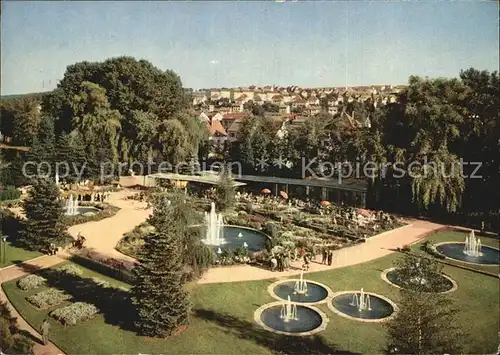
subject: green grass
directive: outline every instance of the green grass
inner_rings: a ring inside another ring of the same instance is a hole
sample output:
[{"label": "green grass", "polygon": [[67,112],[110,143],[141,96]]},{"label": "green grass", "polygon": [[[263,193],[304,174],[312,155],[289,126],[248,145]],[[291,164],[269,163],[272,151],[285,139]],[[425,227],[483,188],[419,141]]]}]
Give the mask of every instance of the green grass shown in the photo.
[{"label": "green grass", "polygon": [[[103,314],[78,326],[65,328],[53,322],[51,339],[67,353],[112,353],[233,354],[269,354],[274,351],[294,348],[295,352],[310,353],[312,348],[331,353],[336,349],[358,353],[380,353],[385,344],[385,333],[383,325],[353,321],[333,314],[326,305],[318,306],[331,318],[327,329],[319,334],[320,338],[312,342],[308,339],[277,336],[261,329],[253,322],[253,312],[262,305],[274,301],[267,292],[267,287],[274,280],[204,285],[189,284],[194,308],[190,326],[180,335],[166,340],[151,339],[137,336],[131,331],[122,329]],[[497,333],[500,326],[498,318],[500,279],[449,266],[445,266],[444,272],[458,282],[458,290],[448,295],[460,309],[459,321],[466,336],[464,353],[493,353],[498,347]],[[399,290],[380,279],[381,271],[392,266],[395,259],[399,258],[401,254],[393,254],[361,265],[308,274],[306,278],[327,284],[334,292],[364,288],[366,291],[380,293],[398,303]],[[36,310],[25,301],[25,296],[41,291],[23,292],[17,288],[14,280],[3,285],[5,292],[18,311],[32,324],[38,328],[47,312]],[[99,277],[107,280],[114,285],[125,285],[84,268],[84,277]],[[444,232],[430,237],[434,240],[443,241],[461,237]],[[113,312],[121,312],[125,318],[126,309],[117,309]],[[485,239],[484,243],[497,243]]]},{"label": "green grass", "polygon": [[7,241],[6,252],[5,254],[6,256],[5,262],[3,262],[3,256],[4,251],[3,249],[4,245],[3,242],[1,246],[0,263],[0,268],[6,267],[15,264],[31,259],[35,258],[42,255],[41,253],[33,251],[29,251],[18,247],[13,246],[10,242]]}]

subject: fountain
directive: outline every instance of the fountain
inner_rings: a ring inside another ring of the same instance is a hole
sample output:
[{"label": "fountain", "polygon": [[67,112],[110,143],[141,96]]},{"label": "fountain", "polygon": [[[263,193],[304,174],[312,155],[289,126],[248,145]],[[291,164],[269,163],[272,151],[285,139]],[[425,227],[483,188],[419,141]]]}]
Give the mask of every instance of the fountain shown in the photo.
[{"label": "fountain", "polygon": [[223,236],[223,231],[224,229],[222,215],[216,213],[215,208],[215,203],[212,201],[210,213],[205,212],[206,232],[206,236],[203,242],[208,245],[219,246],[224,245],[226,242]]},{"label": "fountain", "polygon": [[369,295],[364,293],[364,289],[362,287],[360,293],[359,298],[357,293],[354,293],[352,300],[350,304],[352,306],[353,306],[357,307],[358,311],[362,312],[363,311],[371,311],[371,308],[370,299]]},{"label": "fountain", "polygon": [[295,282],[294,290],[294,294],[298,294],[307,296],[308,287],[307,283],[303,278],[303,271],[301,271],[300,275],[300,279]]},{"label": "fountain", "polygon": [[79,214],[78,209],[78,200],[74,199],[72,194],[66,201],[65,204],[65,215],[69,216],[73,216]]},{"label": "fountain", "polygon": [[289,295],[286,303],[282,305],[280,318],[286,323],[287,323],[291,320],[299,321],[297,320],[299,320],[297,312],[297,306],[291,302],[290,297]]},{"label": "fountain", "polygon": [[464,250],[463,248],[463,253],[470,256],[475,257],[479,257],[483,255],[481,251],[482,246],[481,243],[480,238],[476,237],[474,233],[474,230],[471,230],[471,232],[467,237],[466,235]]}]

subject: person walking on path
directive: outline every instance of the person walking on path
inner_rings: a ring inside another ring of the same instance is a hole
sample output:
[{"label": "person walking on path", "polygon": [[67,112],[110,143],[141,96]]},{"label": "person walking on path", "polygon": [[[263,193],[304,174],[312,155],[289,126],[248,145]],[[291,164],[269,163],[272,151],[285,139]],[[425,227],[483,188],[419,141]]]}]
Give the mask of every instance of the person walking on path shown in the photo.
[{"label": "person walking on path", "polygon": [[49,336],[50,324],[48,320],[48,318],[45,318],[42,324],[41,330],[43,343],[44,345],[48,345],[49,343]]},{"label": "person walking on path", "polygon": [[331,251],[328,251],[328,255],[327,257],[328,261],[328,265],[330,266],[332,265],[333,257],[333,251],[329,250]]},{"label": "person walking on path", "polygon": [[326,248],[324,248],[322,254],[322,264],[326,264],[327,262],[327,258],[328,252]]}]

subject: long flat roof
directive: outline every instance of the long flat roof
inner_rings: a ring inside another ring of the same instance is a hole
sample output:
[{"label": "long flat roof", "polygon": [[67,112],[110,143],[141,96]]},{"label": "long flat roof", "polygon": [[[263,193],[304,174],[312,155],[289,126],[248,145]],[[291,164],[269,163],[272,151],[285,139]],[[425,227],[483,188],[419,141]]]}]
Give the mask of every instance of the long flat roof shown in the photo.
[{"label": "long flat roof", "polygon": [[[283,184],[304,186],[317,187],[323,187],[348,191],[367,192],[367,181],[356,179],[342,179],[340,183],[338,179],[319,178],[313,179],[301,179],[265,176],[243,175],[233,176],[235,182],[234,186],[238,187],[246,185],[246,182],[252,182],[276,184]],[[171,173],[157,173],[155,174],[149,175],[149,177],[162,179],[186,181],[203,183],[217,185],[219,180],[218,174],[203,173],[202,175],[187,175]]]},{"label": "long flat roof", "polygon": [[368,183],[366,181],[358,179],[342,179],[339,183],[339,180],[334,178],[301,179],[277,177],[262,176],[242,175],[234,178],[235,180],[250,181],[255,182],[266,183],[295,185],[317,187],[323,187],[342,190],[361,192],[367,192]]},{"label": "long flat roof", "polygon": [[[194,182],[204,183],[206,184],[217,185],[219,181],[219,176],[214,174],[194,175],[187,175],[171,173],[157,173],[155,174],[148,175],[148,177],[161,179],[174,180]],[[237,187],[246,185],[246,183],[234,181],[234,186]]]}]

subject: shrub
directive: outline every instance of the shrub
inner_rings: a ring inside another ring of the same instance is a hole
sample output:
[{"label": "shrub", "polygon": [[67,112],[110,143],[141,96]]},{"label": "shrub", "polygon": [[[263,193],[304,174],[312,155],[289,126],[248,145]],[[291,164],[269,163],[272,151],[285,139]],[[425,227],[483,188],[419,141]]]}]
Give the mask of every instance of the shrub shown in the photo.
[{"label": "shrub", "polygon": [[24,291],[26,291],[33,290],[42,286],[46,284],[46,279],[40,276],[36,275],[29,275],[19,280],[17,284],[20,289]]},{"label": "shrub", "polygon": [[80,276],[83,274],[83,270],[80,268],[76,266],[71,264],[67,264],[57,269],[58,271],[63,272],[67,274],[76,276]]},{"label": "shrub", "polygon": [[94,283],[102,287],[106,287],[104,288],[110,287],[110,283],[107,281],[97,277],[93,277],[92,279]]},{"label": "shrub", "polygon": [[407,244],[403,246],[402,249],[403,252],[410,252],[411,248],[410,249],[410,245]]},{"label": "shrub", "polygon": [[77,302],[73,304],[62,308],[57,309],[50,313],[50,316],[58,321],[65,326],[70,326],[75,325],[84,321],[92,318],[98,313],[98,309],[93,305],[88,303],[82,302]]},{"label": "shrub", "polygon": [[71,299],[71,296],[63,292],[53,288],[37,293],[26,298],[27,301],[36,307],[41,309],[45,309],[59,304],[67,300]]},{"label": "shrub", "polygon": [[8,201],[17,200],[21,197],[21,193],[19,190],[12,186],[8,186],[4,189],[0,191],[0,201]]},{"label": "shrub", "polygon": [[263,232],[270,236],[272,239],[276,238],[278,229],[275,223],[269,222],[264,225]]}]

